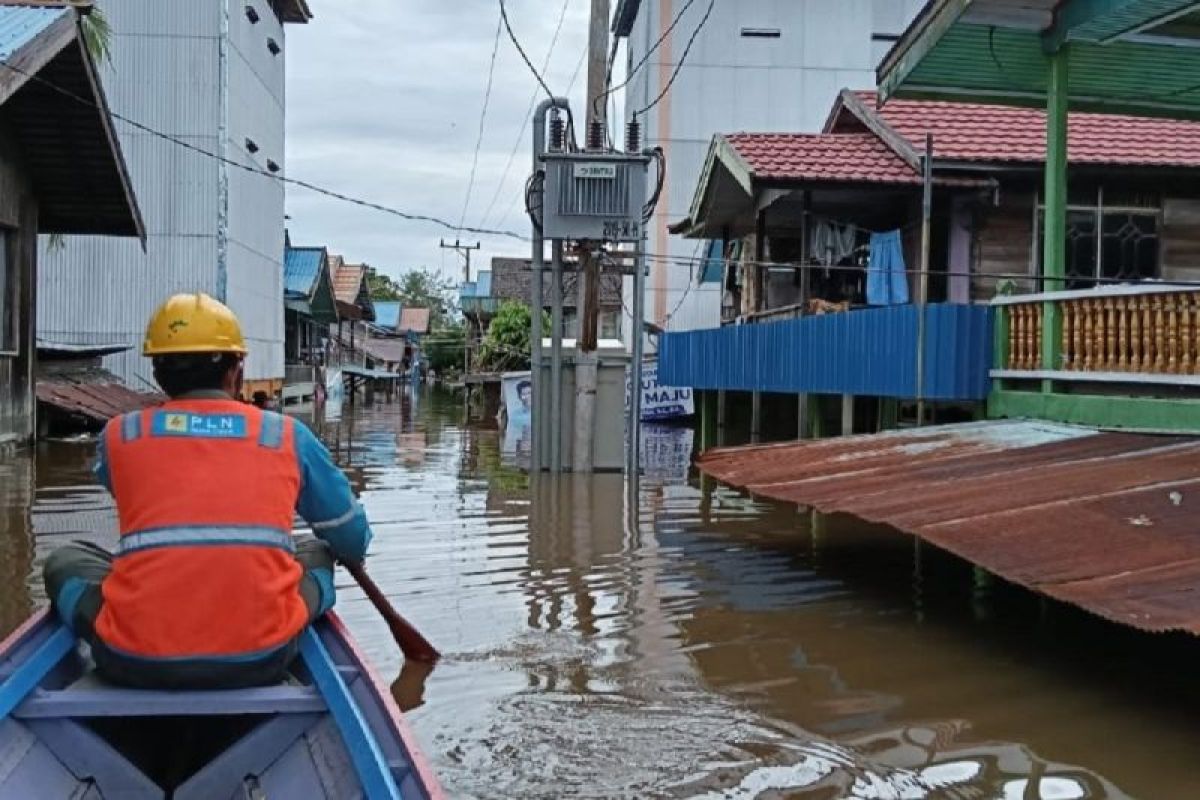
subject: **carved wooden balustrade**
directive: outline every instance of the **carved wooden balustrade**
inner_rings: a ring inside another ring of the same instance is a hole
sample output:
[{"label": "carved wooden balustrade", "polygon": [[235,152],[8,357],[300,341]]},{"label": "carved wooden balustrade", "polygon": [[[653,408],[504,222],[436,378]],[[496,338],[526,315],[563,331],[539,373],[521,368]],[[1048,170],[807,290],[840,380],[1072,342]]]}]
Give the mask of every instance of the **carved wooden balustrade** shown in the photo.
[{"label": "carved wooden balustrade", "polygon": [[[1059,292],[997,299],[999,368],[993,371],[993,377],[1022,377],[1021,373],[1033,373],[1058,380],[1119,379],[1115,374],[1126,373],[1139,380],[1163,383],[1190,382],[1171,378],[1200,375],[1200,289],[1166,286],[1122,286],[1089,291]],[[1044,308],[1047,303],[1055,305],[1060,325],[1056,346],[1047,349]],[[1046,363],[1046,350],[1050,350],[1053,363]]]}]

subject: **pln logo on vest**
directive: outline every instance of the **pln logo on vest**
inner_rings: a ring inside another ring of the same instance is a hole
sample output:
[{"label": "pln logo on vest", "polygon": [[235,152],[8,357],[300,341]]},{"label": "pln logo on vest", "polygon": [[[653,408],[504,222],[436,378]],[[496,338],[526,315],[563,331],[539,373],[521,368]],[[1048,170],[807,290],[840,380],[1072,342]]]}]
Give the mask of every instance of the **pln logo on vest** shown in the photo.
[{"label": "pln logo on vest", "polygon": [[156,436],[168,436],[208,438],[244,438],[246,434],[246,420],[244,416],[236,414],[202,414],[171,412],[159,412],[154,419],[153,431]]}]

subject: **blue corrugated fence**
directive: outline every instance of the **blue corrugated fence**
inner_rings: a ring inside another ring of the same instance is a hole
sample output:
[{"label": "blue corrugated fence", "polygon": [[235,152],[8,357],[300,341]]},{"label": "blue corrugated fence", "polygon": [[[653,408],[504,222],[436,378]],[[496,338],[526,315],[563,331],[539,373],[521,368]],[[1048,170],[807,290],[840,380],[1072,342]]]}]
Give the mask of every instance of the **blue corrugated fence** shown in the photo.
[{"label": "blue corrugated fence", "polygon": [[[809,317],[767,324],[732,326],[710,330],[664,334],[659,345],[659,383],[665,385],[702,389],[791,393],[846,394],[913,399],[916,394],[916,349],[919,308],[907,305]],[[992,348],[992,308],[985,306],[939,304],[926,306],[925,397],[932,400],[983,400],[988,393]]]}]

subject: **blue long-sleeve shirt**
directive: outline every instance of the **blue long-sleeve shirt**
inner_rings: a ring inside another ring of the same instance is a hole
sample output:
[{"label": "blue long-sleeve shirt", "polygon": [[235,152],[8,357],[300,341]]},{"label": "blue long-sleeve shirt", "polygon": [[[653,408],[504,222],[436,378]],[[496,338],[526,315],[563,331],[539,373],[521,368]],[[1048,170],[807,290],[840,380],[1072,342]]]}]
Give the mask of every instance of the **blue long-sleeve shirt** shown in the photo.
[{"label": "blue long-sleeve shirt", "polygon": [[354,496],[351,486],[345,475],[334,462],[328,450],[306,425],[294,419],[295,452],[300,466],[301,486],[296,511],[311,527],[315,535],[328,543],[339,560],[359,564],[366,554],[372,535],[364,509]]}]

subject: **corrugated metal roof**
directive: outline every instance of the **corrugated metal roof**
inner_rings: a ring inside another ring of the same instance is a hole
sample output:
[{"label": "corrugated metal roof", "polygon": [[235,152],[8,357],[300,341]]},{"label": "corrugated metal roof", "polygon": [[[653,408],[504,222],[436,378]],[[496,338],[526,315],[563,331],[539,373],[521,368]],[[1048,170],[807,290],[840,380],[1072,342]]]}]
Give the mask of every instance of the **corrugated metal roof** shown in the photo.
[{"label": "corrugated metal roof", "polygon": [[38,225],[41,232],[144,236],[144,228],[101,84],[86,48],[81,45],[76,10],[65,4],[12,5],[0,5],[0,59],[11,66],[0,83],[0,100],[22,156],[22,167],[29,175],[38,195],[39,214]]},{"label": "corrugated metal roof", "polygon": [[285,292],[307,298],[313,293],[325,261],[325,248],[309,247],[288,247],[285,252],[284,271]]},{"label": "corrugated metal roof", "polygon": [[374,303],[375,311],[375,324],[383,328],[395,329],[399,324],[401,316],[402,303],[393,301],[377,301]]},{"label": "corrugated metal roof", "polygon": [[908,531],[1006,579],[1125,625],[1148,631],[1180,630],[1200,635],[1200,534],[1194,524],[1200,500],[1200,439],[1112,433],[1034,422],[988,422],[828,440],[710,451],[699,460],[702,471],[759,496],[810,506],[826,512],[843,512]]},{"label": "corrugated metal roof", "polygon": [[46,30],[57,20],[65,16],[73,16],[75,12],[69,6],[33,6],[16,5],[12,6],[0,6],[0,59],[7,60],[21,48],[28,44],[40,33]]},{"label": "corrugated metal roof", "polygon": [[114,417],[127,412],[151,406],[163,401],[165,396],[135,392],[117,381],[115,377],[111,376],[111,382],[79,382],[66,377],[39,377],[36,386],[36,395],[39,402],[47,404],[62,412],[82,417],[91,422],[102,424]]},{"label": "corrugated metal roof", "polygon": [[373,359],[389,363],[400,363],[406,355],[408,344],[405,339],[372,338],[364,341],[361,345],[363,351]]}]

